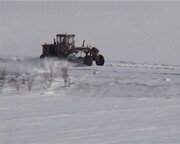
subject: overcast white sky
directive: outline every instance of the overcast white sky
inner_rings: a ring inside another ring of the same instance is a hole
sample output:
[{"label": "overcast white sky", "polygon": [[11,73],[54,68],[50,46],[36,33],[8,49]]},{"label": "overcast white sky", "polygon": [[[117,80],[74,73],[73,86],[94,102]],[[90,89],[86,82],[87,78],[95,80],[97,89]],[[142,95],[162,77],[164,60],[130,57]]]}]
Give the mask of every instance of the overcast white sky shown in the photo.
[{"label": "overcast white sky", "polygon": [[41,53],[41,45],[45,42],[52,43],[54,36],[58,33],[72,33],[76,34],[76,45],[78,46],[82,44],[83,39],[85,39],[87,44],[97,47],[107,60],[118,60],[135,62],[148,63],[180,64],[180,2],[176,1],[172,2],[154,1],[145,2],[139,1],[129,2],[125,1],[111,2],[96,2],[98,1],[90,2],[45,2],[40,1],[38,2],[21,2],[23,1],[15,2],[4,2],[0,1],[0,55],[27,56],[33,56],[38,57]]}]

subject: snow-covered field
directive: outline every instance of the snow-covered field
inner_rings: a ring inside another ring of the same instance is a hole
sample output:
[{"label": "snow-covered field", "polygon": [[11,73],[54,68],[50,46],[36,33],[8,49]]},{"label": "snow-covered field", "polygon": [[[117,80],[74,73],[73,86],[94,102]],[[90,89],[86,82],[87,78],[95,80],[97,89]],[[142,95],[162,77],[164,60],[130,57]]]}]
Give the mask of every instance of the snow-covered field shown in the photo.
[{"label": "snow-covered field", "polygon": [[[8,59],[0,58],[1,73],[5,72],[5,76],[1,75],[0,108],[0,143],[5,144],[122,144],[162,144],[166,143],[171,144],[178,144],[180,140],[180,66],[162,65],[139,64],[119,61],[119,62],[106,61],[105,66],[100,67],[95,65],[91,67],[80,64],[71,64],[64,62],[50,60],[28,59]],[[68,72],[63,74],[62,66]]]}]

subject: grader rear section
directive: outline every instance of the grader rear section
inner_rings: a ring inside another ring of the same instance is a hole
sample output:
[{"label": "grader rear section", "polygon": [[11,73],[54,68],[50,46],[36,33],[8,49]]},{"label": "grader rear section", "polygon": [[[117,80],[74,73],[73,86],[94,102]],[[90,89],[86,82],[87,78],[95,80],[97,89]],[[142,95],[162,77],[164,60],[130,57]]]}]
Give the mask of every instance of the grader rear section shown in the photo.
[{"label": "grader rear section", "polygon": [[[90,66],[94,63],[92,62],[95,61],[97,65],[101,66],[104,65],[105,60],[103,56],[99,54],[99,50],[97,48],[88,46],[85,47],[84,45],[85,41],[83,41],[83,43],[81,47],[75,47],[75,43],[74,39],[75,35],[73,34],[57,34],[53,44],[46,44],[42,45],[42,54],[40,57],[40,58],[49,57],[53,57],[64,58],[68,60],[73,60],[72,56],[79,60],[82,60],[84,64]],[[78,54],[81,54],[79,57]]]}]

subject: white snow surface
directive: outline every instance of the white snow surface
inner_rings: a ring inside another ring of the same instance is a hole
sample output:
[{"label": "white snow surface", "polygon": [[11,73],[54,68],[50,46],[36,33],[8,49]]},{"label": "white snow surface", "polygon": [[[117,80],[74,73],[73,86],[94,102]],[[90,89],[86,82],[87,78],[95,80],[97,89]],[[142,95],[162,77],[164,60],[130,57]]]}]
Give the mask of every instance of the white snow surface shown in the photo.
[{"label": "white snow surface", "polygon": [[[6,73],[6,78],[0,96],[0,143],[3,144],[122,144],[179,144],[180,138],[180,66],[140,64],[118,61],[114,62],[108,60],[103,67],[94,65],[90,67],[82,64],[76,64],[64,62],[53,59],[40,60],[36,58],[28,59],[30,58],[12,58],[10,59],[0,58],[1,69],[5,69]],[[61,74],[57,74],[59,65],[62,67],[68,67],[68,73],[70,81],[70,86],[65,85]],[[48,72],[50,68],[53,68],[53,75],[51,78],[51,82],[48,86],[47,81],[42,78],[43,73]],[[33,75],[33,82],[31,91],[28,91],[27,84],[27,77],[29,73]],[[18,72],[19,91],[16,90],[16,85],[12,82],[15,78],[14,77]]]}]

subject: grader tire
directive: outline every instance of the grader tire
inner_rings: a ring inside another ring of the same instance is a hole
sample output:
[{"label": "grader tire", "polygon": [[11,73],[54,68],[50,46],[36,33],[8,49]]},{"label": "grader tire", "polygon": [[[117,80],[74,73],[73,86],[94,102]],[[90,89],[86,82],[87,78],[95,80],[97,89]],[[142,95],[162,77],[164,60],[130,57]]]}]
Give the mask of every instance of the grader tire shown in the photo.
[{"label": "grader tire", "polygon": [[43,54],[39,57],[41,58],[45,58],[45,56]]},{"label": "grader tire", "polygon": [[96,65],[101,66],[103,66],[105,62],[105,60],[103,56],[101,55],[98,56],[98,61],[96,61]]},{"label": "grader tire", "polygon": [[89,66],[92,66],[93,62],[92,57],[90,56],[85,56],[84,59],[83,63]]}]

